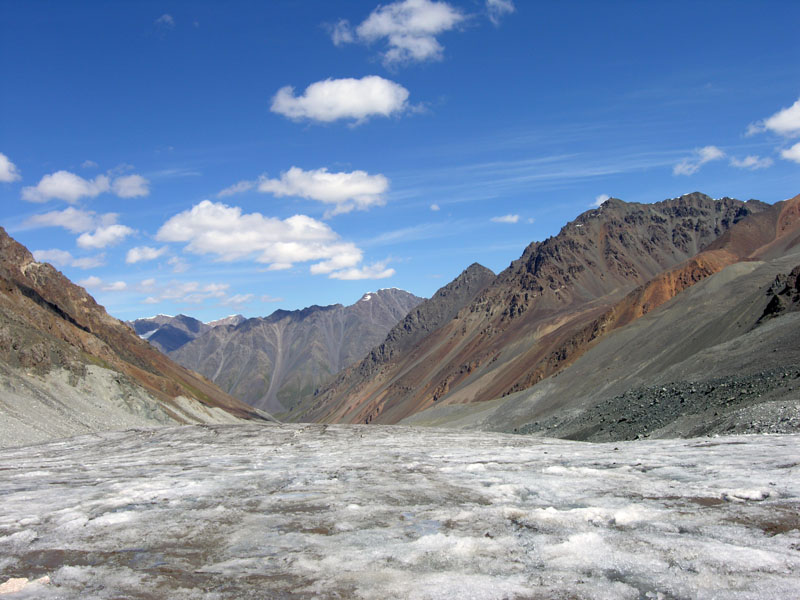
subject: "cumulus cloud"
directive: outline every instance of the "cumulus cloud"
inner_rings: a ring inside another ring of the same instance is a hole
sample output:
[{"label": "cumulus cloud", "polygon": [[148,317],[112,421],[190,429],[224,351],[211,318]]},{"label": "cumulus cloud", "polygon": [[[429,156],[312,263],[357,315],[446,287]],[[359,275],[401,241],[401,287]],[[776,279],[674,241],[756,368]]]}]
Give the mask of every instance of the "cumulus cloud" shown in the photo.
[{"label": "cumulus cloud", "polygon": [[751,135],[765,131],[771,131],[780,135],[791,137],[800,135],[800,98],[789,107],[782,109],[766,119],[753,123],[748,126],[747,135]]},{"label": "cumulus cloud", "polygon": [[340,241],[338,235],[324,223],[304,215],[296,215],[282,220],[257,213],[243,214],[240,208],[206,200],[169,219],[160,229],[156,236],[158,240],[168,242],[188,242],[186,250],[198,254],[215,254],[222,261],[240,260],[255,254],[257,262],[280,266],[291,265],[297,262],[340,260],[346,256],[344,267],[355,266],[361,259],[362,253],[354,244]]},{"label": "cumulus cloud", "polygon": [[262,178],[258,186],[259,191],[270,193],[276,196],[295,196],[315,200],[334,207],[325,216],[350,212],[354,209],[364,210],[372,206],[384,204],[383,194],[388,190],[389,180],[381,174],[371,175],[364,171],[330,173],[326,168],[306,171],[294,166],[287,171],[282,173],[279,179]]},{"label": "cumulus cloud", "polygon": [[800,163],[800,143],[798,143],[787,149],[781,150],[781,157],[787,160],[794,161],[792,162]]},{"label": "cumulus cloud", "polygon": [[85,288],[98,288],[102,284],[102,280],[96,276],[91,276],[78,282],[79,285]]},{"label": "cumulus cloud", "polygon": [[363,258],[363,251],[351,242],[342,241],[339,235],[323,222],[304,215],[295,215],[283,220],[258,213],[243,214],[241,208],[205,200],[189,209],[174,216],[162,225],[156,236],[160,242],[186,242],[186,251],[203,255],[212,254],[222,261],[244,260],[253,257],[256,262],[267,264],[270,271],[291,268],[295,263],[312,262],[310,268],[311,274],[327,274],[332,278],[337,271],[357,267]]},{"label": "cumulus cloud", "polygon": [[71,266],[83,269],[90,269],[102,266],[106,264],[105,258],[105,254],[103,253],[93,256],[76,258],[72,261]]},{"label": "cumulus cloud", "polygon": [[89,269],[98,267],[105,264],[105,255],[103,254],[87,257],[76,258],[68,251],[57,249],[49,249],[47,250],[34,250],[32,254],[37,261],[42,262],[47,262],[59,267],[67,266],[71,266],[83,269]]},{"label": "cumulus cloud", "polygon": [[136,174],[122,176],[115,179],[112,184],[112,190],[119,198],[129,198],[140,197],[149,195],[149,181],[140,175]]},{"label": "cumulus cloud", "polygon": [[144,246],[137,247],[133,247],[127,251],[125,263],[129,264],[133,264],[147,261],[154,260],[165,254],[167,250],[166,246],[157,249],[152,247]]},{"label": "cumulus cloud", "polygon": [[490,221],[497,223],[504,223],[513,224],[519,222],[519,215],[515,214],[508,214],[502,216],[492,217]]},{"label": "cumulus cloud", "polygon": [[433,211],[438,211],[440,210],[440,206],[437,204],[435,203],[430,205],[430,210]]},{"label": "cumulus cloud", "polygon": [[384,40],[387,47],[386,51],[382,54],[384,63],[388,65],[441,59],[444,49],[435,36],[453,29],[466,19],[465,15],[446,2],[427,0],[404,0],[377,7],[354,31],[346,20],[339,21],[332,29],[331,36],[335,45],[357,41],[371,43]]},{"label": "cumulus cloud", "polygon": [[592,204],[592,206],[597,207],[598,207],[611,198],[610,197],[610,196],[606,194],[601,194],[597,196],[596,196],[595,200]]},{"label": "cumulus cloud", "polygon": [[92,229],[100,225],[103,220],[115,222],[117,214],[109,213],[100,217],[94,212],[69,207],[60,211],[52,211],[30,217],[23,223],[24,227],[32,228],[39,227],[62,227],[73,233],[81,233]]},{"label": "cumulus cloud", "polygon": [[0,153],[0,182],[9,183],[19,180],[21,177],[17,168],[4,153]]},{"label": "cumulus cloud", "polygon": [[330,122],[342,119],[351,119],[359,123],[373,116],[382,116],[386,117],[403,112],[409,108],[407,101],[409,94],[407,89],[396,83],[378,76],[367,76],[360,79],[350,78],[332,79],[316,82],[308,86],[302,95],[295,96],[293,87],[287,86],[280,89],[273,98],[271,111],[295,120],[305,119],[322,122]]},{"label": "cumulus cloud", "polygon": [[329,276],[332,278],[342,280],[384,279],[393,276],[396,271],[392,268],[386,268],[387,261],[382,261],[369,265],[365,265],[359,268],[355,267],[334,272]]},{"label": "cumulus cloud", "polygon": [[128,236],[134,233],[134,230],[129,227],[118,224],[109,225],[99,227],[92,233],[84,233],[78,237],[77,242],[78,246],[85,248],[102,248],[115,245],[121,242]]},{"label": "cumulus cloud", "polygon": [[222,198],[246,192],[253,189],[257,186],[258,182],[249,180],[243,180],[220,191],[217,195],[218,198]]},{"label": "cumulus cloud", "polygon": [[515,7],[512,0],[486,0],[486,9],[490,20],[494,25],[498,25],[502,17],[515,12]]},{"label": "cumulus cloud", "polygon": [[123,291],[127,289],[127,284],[123,281],[119,281],[104,283],[102,279],[96,276],[91,276],[78,282],[80,286],[89,289],[99,289],[103,291]]},{"label": "cumulus cloud", "polygon": [[81,167],[87,169],[96,168],[100,165],[94,161],[86,159],[81,165]]},{"label": "cumulus cloud", "polygon": [[41,262],[47,262],[59,267],[70,265],[73,259],[73,257],[70,252],[57,249],[51,249],[47,250],[34,250],[32,253],[36,261]]},{"label": "cumulus cloud", "polygon": [[22,198],[27,201],[41,203],[53,199],[59,199],[73,204],[84,197],[95,197],[110,189],[109,177],[100,174],[92,180],[88,180],[67,171],[62,170],[43,176],[36,186],[28,186],[22,189]]},{"label": "cumulus cloud", "polygon": [[722,150],[715,146],[706,146],[701,148],[696,149],[692,157],[684,159],[673,168],[673,175],[691,175],[697,172],[706,163],[724,158],[725,154]]},{"label": "cumulus cloud", "polygon": [[67,171],[61,170],[54,173],[43,176],[37,185],[24,187],[22,191],[22,198],[30,202],[43,203],[55,198],[73,204],[83,198],[93,198],[103,193],[111,191],[121,198],[129,198],[149,195],[148,180],[139,175],[135,174],[118,177],[112,183],[108,175],[99,175],[90,180]]},{"label": "cumulus cloud", "polygon": [[731,166],[752,170],[757,170],[770,167],[774,162],[772,158],[766,157],[760,157],[756,155],[749,155],[742,159],[738,159],[733,156],[730,161]]}]

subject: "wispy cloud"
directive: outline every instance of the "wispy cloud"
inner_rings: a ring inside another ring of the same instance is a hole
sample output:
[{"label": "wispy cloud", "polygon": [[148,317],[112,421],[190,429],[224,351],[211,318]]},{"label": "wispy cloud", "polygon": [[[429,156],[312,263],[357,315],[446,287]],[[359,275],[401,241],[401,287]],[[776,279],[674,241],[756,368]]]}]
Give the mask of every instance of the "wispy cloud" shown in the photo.
[{"label": "wispy cloud", "polygon": [[499,25],[502,18],[516,11],[513,0],[486,0],[486,9],[490,20],[495,26]]},{"label": "wispy cloud", "polygon": [[774,162],[772,158],[766,157],[760,157],[756,155],[749,155],[742,159],[732,157],[730,161],[731,166],[751,170],[757,170],[767,168],[773,165]]},{"label": "wispy cloud", "polygon": [[492,217],[490,220],[495,223],[514,224],[518,222],[520,218],[518,214],[507,214],[507,215]]},{"label": "wispy cloud", "polygon": [[611,198],[608,194],[601,194],[597,196],[596,196],[594,201],[591,205],[591,206],[596,207],[598,207]]},{"label": "wispy cloud", "polygon": [[710,162],[724,158],[725,154],[722,150],[715,146],[706,146],[695,150],[692,157],[684,159],[673,167],[673,175],[691,175],[699,171],[702,166]]}]

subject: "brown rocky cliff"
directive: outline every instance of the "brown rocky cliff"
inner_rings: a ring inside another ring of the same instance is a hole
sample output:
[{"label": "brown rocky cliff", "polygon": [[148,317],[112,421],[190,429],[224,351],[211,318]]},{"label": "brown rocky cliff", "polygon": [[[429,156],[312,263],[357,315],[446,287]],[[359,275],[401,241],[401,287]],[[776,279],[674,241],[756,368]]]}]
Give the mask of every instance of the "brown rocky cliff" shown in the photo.
[{"label": "brown rocky cliff", "polygon": [[45,370],[58,365],[58,356],[69,356],[69,364],[79,370],[79,363],[94,363],[120,372],[167,404],[179,396],[193,398],[210,407],[218,407],[242,418],[260,418],[251,408],[223,392],[205,378],[176,364],[136,336],[131,328],[111,316],[82,288],[74,284],[49,264],[37,262],[26,248],[14,240],[0,226],[0,304],[4,333],[0,331],[0,346],[8,346],[8,359],[27,355],[27,367]]}]

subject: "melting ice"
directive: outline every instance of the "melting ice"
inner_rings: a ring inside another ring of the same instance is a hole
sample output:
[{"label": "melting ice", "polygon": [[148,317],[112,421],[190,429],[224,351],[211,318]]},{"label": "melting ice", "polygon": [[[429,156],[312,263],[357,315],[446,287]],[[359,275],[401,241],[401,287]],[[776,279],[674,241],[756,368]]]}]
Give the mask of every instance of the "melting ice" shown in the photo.
[{"label": "melting ice", "polygon": [[800,589],[800,436],[762,436],[592,444],[482,433],[393,427],[233,425],[103,433],[35,446],[0,451],[0,593],[3,598],[314,598],[655,598],[796,598]]}]

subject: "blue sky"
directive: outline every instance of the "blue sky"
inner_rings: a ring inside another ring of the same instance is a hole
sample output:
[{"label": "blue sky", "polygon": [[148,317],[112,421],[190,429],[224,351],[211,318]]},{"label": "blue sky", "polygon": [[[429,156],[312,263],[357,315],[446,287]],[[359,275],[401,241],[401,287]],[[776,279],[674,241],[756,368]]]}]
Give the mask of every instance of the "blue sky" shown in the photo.
[{"label": "blue sky", "polygon": [[0,224],[21,243],[83,285],[116,317],[127,319],[158,313],[187,313],[207,321],[236,312],[254,316],[316,304],[352,303],[368,290],[395,286],[427,297],[474,261],[500,272],[533,240],[543,240],[607,195],[648,203],[698,190],[708,194],[774,202],[800,194],[800,2],[543,2],[500,0],[369,2],[292,1],[248,2],[52,2],[7,0],[0,5],[0,54],[4,60],[0,96]]}]

